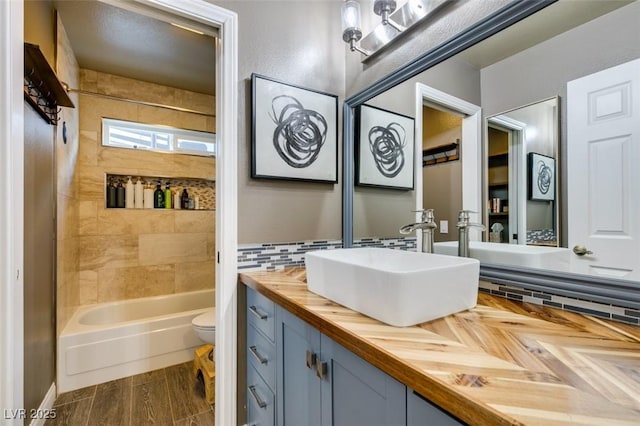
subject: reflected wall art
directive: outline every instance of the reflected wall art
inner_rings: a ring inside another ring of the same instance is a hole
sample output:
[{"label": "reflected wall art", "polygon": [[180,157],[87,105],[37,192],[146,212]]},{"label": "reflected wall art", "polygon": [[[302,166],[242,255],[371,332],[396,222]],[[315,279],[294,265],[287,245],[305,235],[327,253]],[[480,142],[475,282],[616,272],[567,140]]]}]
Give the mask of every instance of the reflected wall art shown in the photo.
[{"label": "reflected wall art", "polygon": [[356,156],[356,185],[363,186],[370,186],[404,190],[412,190],[414,186],[414,158],[415,154],[414,122],[413,118],[368,105],[360,105],[356,112]]}]

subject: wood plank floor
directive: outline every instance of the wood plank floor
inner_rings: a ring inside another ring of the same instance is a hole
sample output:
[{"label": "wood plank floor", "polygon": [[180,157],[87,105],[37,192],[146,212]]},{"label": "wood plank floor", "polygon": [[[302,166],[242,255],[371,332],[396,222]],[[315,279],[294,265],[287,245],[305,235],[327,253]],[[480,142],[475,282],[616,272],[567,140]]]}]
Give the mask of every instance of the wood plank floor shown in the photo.
[{"label": "wood plank floor", "polygon": [[214,407],[206,403],[203,385],[193,377],[191,361],[173,366],[61,394],[55,401],[56,419],[49,419],[45,424],[49,426],[67,425],[71,426],[98,425],[129,426],[148,425],[189,426],[214,426]]}]

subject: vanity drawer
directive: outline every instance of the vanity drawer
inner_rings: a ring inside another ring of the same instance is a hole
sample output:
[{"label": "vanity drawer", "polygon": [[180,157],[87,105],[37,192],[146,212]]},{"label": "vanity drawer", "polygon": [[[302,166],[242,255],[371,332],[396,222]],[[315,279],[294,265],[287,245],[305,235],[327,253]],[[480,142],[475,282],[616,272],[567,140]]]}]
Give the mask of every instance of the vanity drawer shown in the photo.
[{"label": "vanity drawer", "polygon": [[275,398],[274,394],[254,368],[248,364],[247,369],[247,425],[250,426],[254,425],[258,426],[271,426],[275,425]]},{"label": "vanity drawer", "polygon": [[271,389],[275,389],[275,377],[276,351],[275,344],[271,342],[260,333],[256,329],[252,324],[247,325],[247,358],[249,362],[262,377]]},{"label": "vanity drawer", "polygon": [[247,289],[247,313],[248,323],[253,325],[274,343],[275,341],[275,304],[263,296],[253,289]]}]

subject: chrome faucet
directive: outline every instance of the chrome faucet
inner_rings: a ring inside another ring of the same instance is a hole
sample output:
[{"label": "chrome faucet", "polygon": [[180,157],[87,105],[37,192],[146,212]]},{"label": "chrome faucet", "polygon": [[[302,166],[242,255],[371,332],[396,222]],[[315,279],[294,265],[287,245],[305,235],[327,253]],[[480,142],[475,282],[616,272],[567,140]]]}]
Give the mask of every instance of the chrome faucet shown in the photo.
[{"label": "chrome faucet", "polygon": [[428,209],[424,210],[413,211],[422,213],[421,222],[407,225],[401,227],[399,232],[403,234],[409,234],[418,229],[422,231],[422,252],[427,253],[433,253],[433,247],[434,233],[437,226],[435,222],[434,211],[433,209]]},{"label": "chrome faucet", "polygon": [[483,231],[486,229],[484,225],[480,223],[471,223],[470,220],[469,214],[475,212],[467,210],[461,210],[459,213],[457,226],[458,230],[458,256],[463,257],[469,257],[469,229],[473,227],[479,228]]}]

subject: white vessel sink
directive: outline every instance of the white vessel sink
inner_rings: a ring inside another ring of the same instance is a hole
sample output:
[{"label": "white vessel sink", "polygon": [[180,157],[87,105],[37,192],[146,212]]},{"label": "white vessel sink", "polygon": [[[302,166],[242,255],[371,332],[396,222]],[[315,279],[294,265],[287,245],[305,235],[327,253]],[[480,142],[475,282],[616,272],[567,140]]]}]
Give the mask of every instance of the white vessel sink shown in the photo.
[{"label": "white vessel sink", "polygon": [[[569,259],[568,249],[564,248],[510,244],[475,241],[470,241],[469,253],[470,257],[477,259],[482,263],[499,264],[557,270],[567,270]],[[457,251],[458,243],[456,241],[434,243],[434,249],[435,253],[453,256],[457,256]]]},{"label": "white vessel sink", "polygon": [[306,256],[307,280],[309,290],[342,305],[393,326],[411,326],[474,307],[477,301],[479,270],[479,261],[475,259],[412,252],[381,248],[351,248],[308,252]]}]

